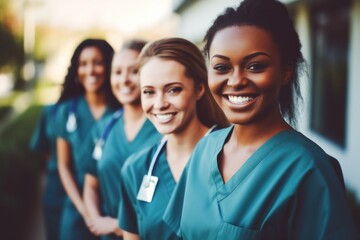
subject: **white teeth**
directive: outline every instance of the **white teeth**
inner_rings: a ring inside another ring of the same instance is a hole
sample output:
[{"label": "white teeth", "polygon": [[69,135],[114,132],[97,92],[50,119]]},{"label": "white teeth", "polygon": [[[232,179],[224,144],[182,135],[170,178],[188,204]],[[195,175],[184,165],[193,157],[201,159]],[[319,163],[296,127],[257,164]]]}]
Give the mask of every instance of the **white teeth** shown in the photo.
[{"label": "white teeth", "polygon": [[254,99],[255,98],[246,96],[245,97],[241,96],[231,96],[229,95],[228,97],[229,101],[235,104],[243,104],[248,102]]},{"label": "white teeth", "polygon": [[131,90],[130,88],[121,88],[120,91],[120,93],[124,94],[128,94],[132,91]]},{"label": "white teeth", "polygon": [[171,119],[173,115],[174,114],[156,114],[156,117],[161,121],[167,121]]},{"label": "white teeth", "polygon": [[90,85],[94,84],[97,80],[96,77],[87,77],[86,80],[86,84]]}]

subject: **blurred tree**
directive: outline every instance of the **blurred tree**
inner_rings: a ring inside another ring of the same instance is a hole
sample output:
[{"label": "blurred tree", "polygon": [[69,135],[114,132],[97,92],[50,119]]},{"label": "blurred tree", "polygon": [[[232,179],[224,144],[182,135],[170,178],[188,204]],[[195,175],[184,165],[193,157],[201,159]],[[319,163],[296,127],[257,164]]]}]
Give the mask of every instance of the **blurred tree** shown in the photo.
[{"label": "blurred tree", "polygon": [[5,71],[14,73],[15,84],[15,88],[20,89],[24,87],[24,81],[22,78],[21,72],[24,62],[24,53],[22,40],[21,31],[16,31],[16,19],[10,9],[9,5],[10,1],[6,0],[0,0],[0,73]]}]

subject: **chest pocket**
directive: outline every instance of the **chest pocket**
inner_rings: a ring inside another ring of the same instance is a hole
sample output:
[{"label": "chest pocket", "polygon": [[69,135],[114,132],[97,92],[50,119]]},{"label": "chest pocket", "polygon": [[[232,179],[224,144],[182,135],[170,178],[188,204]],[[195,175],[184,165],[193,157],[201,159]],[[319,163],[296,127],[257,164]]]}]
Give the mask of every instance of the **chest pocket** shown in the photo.
[{"label": "chest pocket", "polygon": [[220,229],[217,235],[217,239],[219,240],[228,239],[251,240],[260,240],[265,239],[261,236],[263,235],[261,231],[254,230],[240,227],[230,224],[231,223],[222,222]]}]

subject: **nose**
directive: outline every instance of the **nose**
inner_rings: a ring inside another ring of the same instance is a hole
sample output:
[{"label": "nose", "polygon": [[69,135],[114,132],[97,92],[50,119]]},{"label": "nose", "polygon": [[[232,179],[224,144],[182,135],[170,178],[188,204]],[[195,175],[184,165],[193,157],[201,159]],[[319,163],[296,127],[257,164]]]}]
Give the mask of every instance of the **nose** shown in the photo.
[{"label": "nose", "polygon": [[118,79],[119,81],[119,83],[126,85],[129,81],[130,83],[129,77],[129,73],[127,71],[123,71],[120,75]]},{"label": "nose", "polygon": [[166,109],[169,105],[168,101],[167,100],[165,95],[163,94],[158,94],[155,98],[153,107],[156,109],[161,110]]},{"label": "nose", "polygon": [[93,75],[95,71],[95,67],[94,64],[88,64],[86,68],[86,73],[89,75]]},{"label": "nose", "polygon": [[234,70],[230,76],[229,77],[227,82],[227,86],[235,88],[239,88],[247,85],[249,81],[245,73],[244,73],[239,69],[234,69]]}]

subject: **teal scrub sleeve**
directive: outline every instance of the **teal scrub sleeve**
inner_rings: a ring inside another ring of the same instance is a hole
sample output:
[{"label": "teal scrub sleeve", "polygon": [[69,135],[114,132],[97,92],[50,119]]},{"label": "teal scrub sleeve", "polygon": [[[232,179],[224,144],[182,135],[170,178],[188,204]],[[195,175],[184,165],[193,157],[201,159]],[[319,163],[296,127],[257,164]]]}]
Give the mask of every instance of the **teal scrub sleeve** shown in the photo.
[{"label": "teal scrub sleeve", "polygon": [[62,138],[66,140],[68,139],[68,136],[69,134],[66,128],[66,124],[68,119],[69,112],[69,108],[70,100],[69,100],[61,103],[58,108],[58,113],[57,117],[58,121],[57,124],[56,133],[57,137]]},{"label": "teal scrub sleeve", "polygon": [[309,239],[318,240],[316,239],[337,240],[341,239],[346,240],[358,239],[354,237],[356,236],[354,223],[347,207],[345,195],[338,193],[343,193],[342,183],[336,179],[328,179],[324,172],[321,172],[317,169],[313,169],[302,181],[299,191],[299,196],[302,196],[296,204],[296,208],[294,208],[289,220],[289,239],[298,240]]},{"label": "teal scrub sleeve", "polygon": [[49,152],[51,147],[51,143],[47,137],[46,132],[47,116],[46,111],[48,110],[47,107],[44,107],[41,112],[39,119],[37,122],[36,127],[31,137],[30,144],[30,149],[37,152]]},{"label": "teal scrub sleeve", "polygon": [[[135,234],[139,234],[138,228],[136,211],[133,206],[135,206],[137,200],[136,199],[138,189],[135,189],[136,186],[132,186],[131,182],[137,182],[135,181],[131,181],[130,176],[131,176],[128,172],[128,166],[129,165],[125,164],[121,171],[120,192],[120,196],[121,202],[120,200],[118,215],[119,227],[124,230]],[[131,162],[131,159],[127,159],[125,163]]]}]

